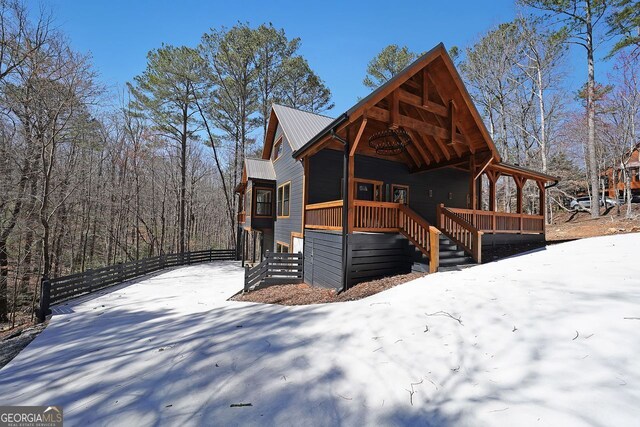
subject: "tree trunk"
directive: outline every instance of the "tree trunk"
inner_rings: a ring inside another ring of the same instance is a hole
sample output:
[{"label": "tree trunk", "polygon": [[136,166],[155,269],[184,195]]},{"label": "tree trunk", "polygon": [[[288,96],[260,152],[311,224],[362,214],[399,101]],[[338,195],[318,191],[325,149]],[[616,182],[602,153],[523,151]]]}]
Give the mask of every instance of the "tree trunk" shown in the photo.
[{"label": "tree trunk", "polygon": [[591,211],[591,215],[594,219],[600,216],[599,189],[599,179],[596,155],[595,128],[595,80],[594,61],[593,32],[591,6],[590,1],[586,1],[586,43],[588,67],[587,98],[588,136],[588,168],[590,176],[591,198],[592,196]]},{"label": "tree trunk", "polygon": [[187,131],[188,113],[186,105],[183,109],[183,126],[181,138],[181,160],[180,169],[181,175],[179,217],[179,253],[185,253],[185,219],[186,197],[186,174],[187,170],[186,165],[187,143]]}]

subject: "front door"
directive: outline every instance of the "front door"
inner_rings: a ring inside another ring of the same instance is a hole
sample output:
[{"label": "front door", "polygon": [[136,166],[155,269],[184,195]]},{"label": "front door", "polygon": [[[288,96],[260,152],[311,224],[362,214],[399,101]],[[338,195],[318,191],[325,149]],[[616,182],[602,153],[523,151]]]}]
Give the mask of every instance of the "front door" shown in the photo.
[{"label": "front door", "polygon": [[381,201],[381,192],[382,182],[370,180],[359,180],[355,179],[355,199],[359,200],[372,201]]}]

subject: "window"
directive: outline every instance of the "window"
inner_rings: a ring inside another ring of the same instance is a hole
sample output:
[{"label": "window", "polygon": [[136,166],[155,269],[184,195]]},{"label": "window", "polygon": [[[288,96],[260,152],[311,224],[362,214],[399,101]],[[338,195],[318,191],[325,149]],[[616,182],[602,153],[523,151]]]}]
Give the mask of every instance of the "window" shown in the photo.
[{"label": "window", "polygon": [[269,189],[256,188],[255,193],[255,216],[272,216],[272,200],[273,190]]},{"label": "window", "polygon": [[394,184],[392,187],[392,201],[395,203],[400,203],[408,206],[409,196],[409,187],[404,185],[400,185]]},{"label": "window", "polygon": [[355,183],[354,192],[355,199],[359,200],[374,201],[382,201],[382,181],[369,180],[361,179],[357,179],[353,182]]},{"label": "window", "polygon": [[251,215],[251,203],[252,197],[251,199],[252,193],[251,189],[250,191],[249,189],[245,194],[245,212],[247,212],[250,217]]},{"label": "window", "polygon": [[276,242],[276,252],[279,253],[289,253],[289,245],[281,242]]},{"label": "window", "polygon": [[290,181],[278,187],[277,200],[277,217],[289,217],[290,211]]},{"label": "window", "polygon": [[282,142],[282,137],[280,137],[276,142],[273,147],[272,160],[277,160],[280,156],[282,152],[283,147]]}]

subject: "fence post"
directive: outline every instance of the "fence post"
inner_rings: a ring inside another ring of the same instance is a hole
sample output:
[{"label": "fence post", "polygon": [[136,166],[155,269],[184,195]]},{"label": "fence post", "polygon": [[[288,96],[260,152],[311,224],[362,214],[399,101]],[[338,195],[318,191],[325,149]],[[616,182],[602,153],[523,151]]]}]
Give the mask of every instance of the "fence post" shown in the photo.
[{"label": "fence post", "polygon": [[245,266],[244,269],[245,269],[244,280],[243,293],[249,291],[249,282],[248,277],[250,268],[247,266]]},{"label": "fence post", "polygon": [[300,260],[302,263],[300,267],[300,272],[303,280],[304,278],[304,257],[302,252],[300,251],[298,252],[300,259]]},{"label": "fence post", "polygon": [[186,253],[187,257],[187,265],[190,265],[191,263],[191,252],[188,252]]},{"label": "fence post", "polygon": [[123,263],[119,263],[118,265],[117,263],[118,277],[118,282],[121,283],[124,281],[124,267]]},{"label": "fence post", "polygon": [[51,285],[50,281],[47,276],[43,276],[41,280],[41,286],[40,301],[39,308],[37,314],[38,322],[42,323],[46,320],[46,316],[50,313],[50,303]]}]

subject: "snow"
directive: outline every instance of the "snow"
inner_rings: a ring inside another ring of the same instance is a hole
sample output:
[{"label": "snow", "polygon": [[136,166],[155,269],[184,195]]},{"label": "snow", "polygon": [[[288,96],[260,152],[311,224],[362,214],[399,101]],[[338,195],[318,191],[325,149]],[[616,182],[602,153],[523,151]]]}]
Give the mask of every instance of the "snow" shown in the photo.
[{"label": "snow", "polygon": [[[63,405],[66,425],[450,425],[564,425],[636,425],[640,416],[640,264],[638,260],[640,233],[580,240],[465,270],[431,275],[356,302],[292,307],[225,301],[242,287],[243,271],[236,262],[214,263],[177,269],[60,307],[47,329],[0,373],[0,405]],[[252,403],[244,407],[229,407],[239,403]]]}]

